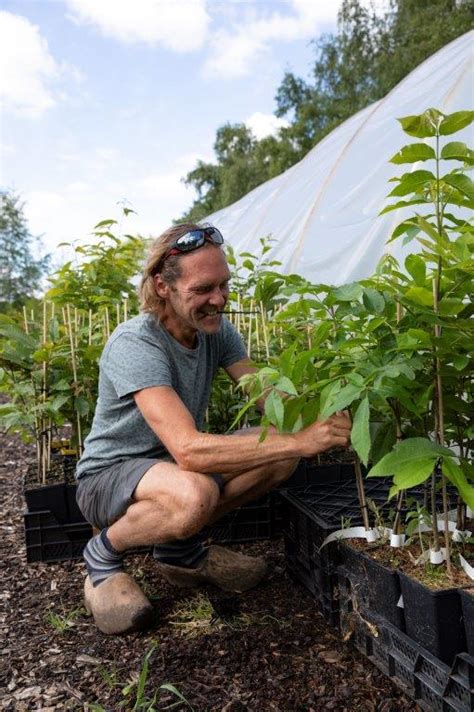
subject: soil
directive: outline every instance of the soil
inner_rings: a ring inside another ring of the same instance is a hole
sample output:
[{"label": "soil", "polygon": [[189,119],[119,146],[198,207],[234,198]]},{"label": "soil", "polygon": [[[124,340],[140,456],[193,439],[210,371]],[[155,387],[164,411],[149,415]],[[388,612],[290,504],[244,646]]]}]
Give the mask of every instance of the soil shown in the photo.
[{"label": "soil", "polygon": [[[363,539],[348,539],[344,542],[353,548],[364,552],[379,563],[390,568],[395,568],[416,579],[432,590],[439,590],[465,587],[474,588],[474,582],[459,565],[457,553],[461,553],[468,563],[474,564],[474,544],[465,544],[461,547],[451,542],[452,549],[451,553],[452,569],[451,577],[447,575],[446,562],[439,566],[428,563],[424,565],[415,563],[422,553],[418,539],[403,547],[393,548],[388,543],[384,544],[375,543],[370,545]],[[468,520],[466,524],[467,530],[472,531],[474,527],[474,520]],[[426,551],[429,547],[429,540],[424,545]]]},{"label": "soil", "polygon": [[[0,513],[3,591],[0,600],[0,710],[11,712],[82,710],[98,709],[113,712],[121,710],[194,710],[198,712],[320,712],[327,709],[339,712],[419,712],[420,708],[328,626],[305,589],[290,580],[285,571],[283,544],[281,540],[234,547],[247,553],[267,556],[271,573],[262,586],[238,597],[220,593],[216,589],[192,593],[173,589],[160,579],[150,555],[134,555],[126,563],[156,607],[156,621],[149,632],[107,638],[98,631],[82,607],[83,562],[73,561],[56,564],[26,564],[22,514],[24,510],[23,478],[34,452],[12,435],[0,435]],[[172,685],[187,701],[187,705],[171,690],[159,686]],[[145,683],[142,695],[138,683],[140,670]],[[156,696],[154,708],[145,704]],[[147,668],[144,659],[150,651]]]}]

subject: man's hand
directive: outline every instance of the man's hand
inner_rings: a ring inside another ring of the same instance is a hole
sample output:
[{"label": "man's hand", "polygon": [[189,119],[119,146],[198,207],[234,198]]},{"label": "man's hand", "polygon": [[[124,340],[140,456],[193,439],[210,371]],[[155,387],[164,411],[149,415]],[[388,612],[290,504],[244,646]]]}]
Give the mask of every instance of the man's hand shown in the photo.
[{"label": "man's hand", "polygon": [[334,414],[325,420],[321,421],[317,421],[295,435],[300,441],[303,457],[310,457],[334,447],[348,447],[350,444],[350,437],[352,425],[350,417],[347,411],[343,411]]}]

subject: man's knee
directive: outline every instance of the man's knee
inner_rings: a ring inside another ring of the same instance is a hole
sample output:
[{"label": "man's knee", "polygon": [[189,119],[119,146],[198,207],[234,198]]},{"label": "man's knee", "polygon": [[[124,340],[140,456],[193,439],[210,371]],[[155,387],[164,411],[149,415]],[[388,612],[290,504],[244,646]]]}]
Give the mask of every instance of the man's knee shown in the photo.
[{"label": "man's knee", "polygon": [[210,520],[217,506],[220,495],[219,488],[216,482],[210,477],[193,473],[189,473],[190,477],[188,478],[185,486],[181,488],[178,497],[178,505],[175,520],[175,535],[177,539],[185,539],[199,532]]},{"label": "man's knee", "polygon": [[299,461],[298,459],[292,459],[273,463],[268,465],[266,477],[270,489],[284,483],[294,473]]}]

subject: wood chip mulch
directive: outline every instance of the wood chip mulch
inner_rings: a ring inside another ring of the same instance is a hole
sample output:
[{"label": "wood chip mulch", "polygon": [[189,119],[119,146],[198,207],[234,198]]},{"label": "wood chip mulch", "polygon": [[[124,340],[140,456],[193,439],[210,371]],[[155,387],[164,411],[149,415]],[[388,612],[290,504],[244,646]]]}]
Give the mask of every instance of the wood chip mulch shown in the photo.
[{"label": "wood chip mulch", "polygon": [[[328,626],[306,590],[289,579],[286,572],[282,540],[235,547],[250,554],[266,555],[272,571],[267,581],[257,589],[235,598],[210,589],[199,594],[174,590],[159,578],[150,555],[134,555],[126,563],[156,607],[156,621],[151,631],[124,636],[108,637],[99,633],[81,605],[84,566],[80,560],[53,564],[26,564],[22,511],[25,507],[21,480],[32,457],[32,449],[10,433],[0,435],[0,528],[2,584],[0,602],[0,710],[14,712],[81,710],[116,712],[123,710],[219,712],[323,712],[419,712],[420,708]],[[143,667],[149,651],[148,670]],[[140,671],[145,688],[140,688]]]}]

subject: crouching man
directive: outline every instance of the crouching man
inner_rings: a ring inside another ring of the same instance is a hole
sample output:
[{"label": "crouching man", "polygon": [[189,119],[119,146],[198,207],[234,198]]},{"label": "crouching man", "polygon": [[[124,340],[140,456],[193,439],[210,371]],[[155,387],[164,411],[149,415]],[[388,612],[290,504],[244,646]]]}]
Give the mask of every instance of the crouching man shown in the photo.
[{"label": "crouching man", "polygon": [[199,535],[203,527],[246,502],[259,497],[289,477],[301,456],[312,456],[331,447],[348,445],[351,425],[348,417],[340,413],[294,434],[271,433],[260,443],[258,429],[249,429],[230,436],[201,433],[214,375],[222,367],[235,380],[254,370],[239,335],[222,313],[228,300],[230,272],[222,246],[224,238],[216,228],[188,223],[174,226],[161,235],[153,245],[144,270],[140,290],[142,313],[117,327],[105,347],[100,362],[99,394],[93,424],[77,469],[77,499],[85,518],[101,532],[91,539],[83,552],[88,574],[85,583],[85,604],[99,629],[108,635],[147,627],[151,621],[153,608],[135,581],[122,570],[123,555],[129,548],[152,545],[158,568],[167,581],[179,587],[194,587],[210,583],[228,591],[242,592],[258,584],[266,573],[265,561],[212,545],[205,549]]}]

